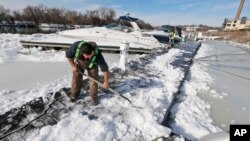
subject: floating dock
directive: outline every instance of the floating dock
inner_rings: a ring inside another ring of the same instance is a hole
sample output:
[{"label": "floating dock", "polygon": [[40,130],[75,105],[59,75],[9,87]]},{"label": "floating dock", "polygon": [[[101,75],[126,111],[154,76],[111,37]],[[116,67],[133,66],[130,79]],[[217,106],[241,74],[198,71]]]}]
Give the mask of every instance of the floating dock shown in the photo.
[{"label": "floating dock", "polygon": [[[40,47],[44,50],[52,49],[59,50],[65,50],[71,46],[73,44],[71,43],[60,43],[50,42],[32,41],[20,41],[20,42],[23,46],[25,48]],[[130,47],[128,53],[133,54],[150,54],[152,49],[132,47]],[[102,45],[104,46],[98,46],[101,51],[102,49],[102,52],[115,53],[120,53],[120,47],[118,46],[106,46]]]}]

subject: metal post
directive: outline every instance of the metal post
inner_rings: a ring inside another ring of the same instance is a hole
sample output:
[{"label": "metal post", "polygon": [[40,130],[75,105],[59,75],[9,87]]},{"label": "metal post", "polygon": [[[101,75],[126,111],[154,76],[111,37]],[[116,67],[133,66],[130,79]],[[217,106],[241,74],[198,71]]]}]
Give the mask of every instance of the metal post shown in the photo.
[{"label": "metal post", "polygon": [[194,42],[196,42],[197,36],[194,37]]},{"label": "metal post", "polygon": [[126,68],[127,58],[128,54],[127,53],[129,49],[129,42],[125,41],[123,41],[122,43],[121,41],[120,48],[120,52],[121,50],[120,55],[119,68],[121,68],[123,70],[127,69]]}]

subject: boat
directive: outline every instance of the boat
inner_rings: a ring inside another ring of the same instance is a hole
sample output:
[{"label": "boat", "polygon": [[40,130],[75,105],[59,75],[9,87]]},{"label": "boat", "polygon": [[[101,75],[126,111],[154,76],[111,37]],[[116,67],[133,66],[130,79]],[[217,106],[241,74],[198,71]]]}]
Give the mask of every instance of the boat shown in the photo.
[{"label": "boat", "polygon": [[143,34],[151,35],[152,36],[156,38],[160,43],[164,44],[168,44],[169,42],[169,37],[171,33],[171,32],[175,33],[174,39],[174,43],[178,43],[182,41],[181,29],[179,27],[167,25],[163,25],[159,28],[161,29],[156,30],[143,32]]},{"label": "boat", "polygon": [[162,25],[161,30],[165,31],[163,32],[171,33],[171,32],[175,34],[174,37],[174,43],[178,43],[182,41],[183,37],[182,39],[182,32],[180,27],[169,25]]},{"label": "boat", "polygon": [[[58,32],[58,34],[62,36],[67,37],[85,40],[88,41],[93,41],[97,42],[104,41],[113,43],[116,42],[126,42],[130,43],[130,47],[133,46],[141,47],[140,46],[144,47],[146,46],[152,48],[157,47],[161,47],[163,46],[156,38],[151,35],[146,34],[142,34],[141,30],[136,22],[139,18],[134,18],[127,15],[125,16],[120,16],[119,19],[120,23],[119,24],[113,23],[103,27],[82,28],[78,29],[71,30],[67,30]],[[123,21],[127,21],[130,23],[131,27],[129,27],[124,24],[123,23],[122,25]]]},{"label": "boat", "polygon": [[151,31],[147,31],[143,32],[143,34],[155,37],[160,43],[164,44],[168,44],[169,42],[169,33],[167,33],[161,30],[155,30]]}]

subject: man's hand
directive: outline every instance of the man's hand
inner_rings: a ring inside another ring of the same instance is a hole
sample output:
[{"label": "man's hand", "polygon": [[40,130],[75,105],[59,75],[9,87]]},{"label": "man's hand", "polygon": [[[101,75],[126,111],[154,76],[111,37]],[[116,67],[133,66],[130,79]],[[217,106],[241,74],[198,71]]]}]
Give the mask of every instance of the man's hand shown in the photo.
[{"label": "man's hand", "polygon": [[102,85],[102,88],[107,89],[108,89],[109,86],[107,85],[109,84],[104,82]]},{"label": "man's hand", "polygon": [[104,81],[102,85],[102,86],[104,89],[108,89],[109,85],[108,81],[109,79],[109,72],[107,71],[108,72],[103,72]]},{"label": "man's hand", "polygon": [[75,63],[74,64],[74,59],[72,58],[67,58],[73,72],[74,72],[78,71],[78,69]]},{"label": "man's hand", "polygon": [[73,58],[67,58],[71,67],[72,72],[74,72],[78,71],[77,64],[76,65]]},{"label": "man's hand", "polygon": [[73,66],[71,67],[73,72],[79,71],[77,70],[79,69],[75,66]]}]

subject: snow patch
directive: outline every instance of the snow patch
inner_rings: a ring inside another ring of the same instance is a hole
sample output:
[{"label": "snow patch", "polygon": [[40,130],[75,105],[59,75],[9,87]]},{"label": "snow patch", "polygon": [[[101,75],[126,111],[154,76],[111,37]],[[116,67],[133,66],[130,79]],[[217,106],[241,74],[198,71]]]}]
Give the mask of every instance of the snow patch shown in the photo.
[{"label": "snow patch", "polygon": [[[191,74],[190,79],[189,81],[185,81],[184,85],[182,89],[182,93],[179,104],[176,104],[171,112],[175,113],[175,122],[170,125],[174,132],[180,133],[181,134],[187,138],[191,140],[196,140],[208,134],[215,132],[222,131],[220,128],[216,127],[213,123],[213,121],[209,114],[210,114],[210,105],[198,97],[199,92],[203,91],[210,90],[209,84],[214,80],[209,75],[206,71],[208,69],[202,65],[198,63],[194,63],[192,67],[191,66],[190,76]],[[197,58],[204,56],[205,56],[205,54],[208,50],[206,45],[202,45],[196,57]]]}]

